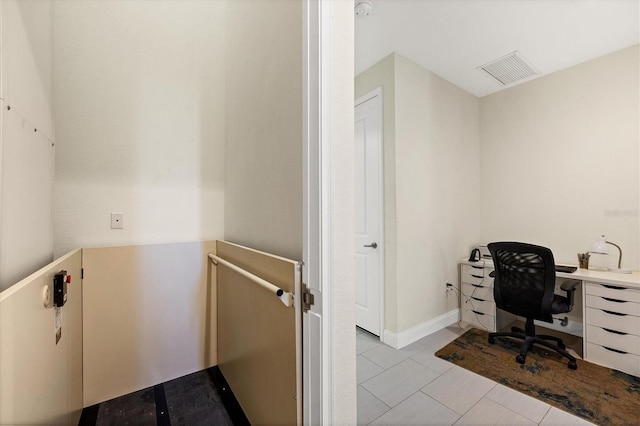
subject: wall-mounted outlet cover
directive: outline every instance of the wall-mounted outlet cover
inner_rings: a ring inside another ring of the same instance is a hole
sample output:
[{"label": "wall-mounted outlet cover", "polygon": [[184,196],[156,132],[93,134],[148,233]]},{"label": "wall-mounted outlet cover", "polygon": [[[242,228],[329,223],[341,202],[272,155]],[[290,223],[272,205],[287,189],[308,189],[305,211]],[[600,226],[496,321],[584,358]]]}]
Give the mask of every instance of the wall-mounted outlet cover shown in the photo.
[{"label": "wall-mounted outlet cover", "polygon": [[112,212],[111,215],[111,229],[124,229],[124,213],[120,212]]}]

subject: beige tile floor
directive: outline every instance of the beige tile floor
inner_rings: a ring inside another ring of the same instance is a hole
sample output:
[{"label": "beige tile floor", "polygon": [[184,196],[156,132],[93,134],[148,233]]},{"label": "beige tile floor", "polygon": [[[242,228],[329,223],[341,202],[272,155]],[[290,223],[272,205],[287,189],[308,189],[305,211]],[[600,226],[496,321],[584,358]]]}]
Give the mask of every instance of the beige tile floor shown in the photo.
[{"label": "beige tile floor", "polygon": [[588,425],[592,424],[577,417],[438,358],[432,354],[464,332],[461,328],[452,325],[399,350],[394,349],[381,343],[378,338],[360,329],[356,331],[357,350],[358,414],[358,424],[365,425],[481,425]]}]

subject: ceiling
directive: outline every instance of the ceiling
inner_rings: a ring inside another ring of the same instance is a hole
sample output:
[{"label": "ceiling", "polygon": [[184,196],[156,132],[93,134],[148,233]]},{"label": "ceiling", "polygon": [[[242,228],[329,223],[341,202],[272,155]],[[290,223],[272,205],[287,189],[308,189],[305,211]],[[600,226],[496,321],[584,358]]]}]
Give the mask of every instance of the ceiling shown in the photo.
[{"label": "ceiling", "polygon": [[355,70],[357,75],[389,54],[395,51],[476,96],[481,97],[537,77],[533,77],[505,86],[477,67],[516,51],[540,72],[539,77],[639,43],[640,11],[640,0],[371,0],[372,10],[368,16],[356,16]]}]

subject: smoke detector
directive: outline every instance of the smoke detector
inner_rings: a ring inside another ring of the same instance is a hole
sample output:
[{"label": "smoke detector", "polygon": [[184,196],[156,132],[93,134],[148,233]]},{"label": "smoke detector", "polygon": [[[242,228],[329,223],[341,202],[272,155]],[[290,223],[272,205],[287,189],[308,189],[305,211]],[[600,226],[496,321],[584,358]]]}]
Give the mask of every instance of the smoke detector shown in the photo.
[{"label": "smoke detector", "polygon": [[367,0],[360,0],[355,2],[355,12],[356,16],[363,17],[367,16],[371,13],[372,9],[373,6],[371,1]]},{"label": "smoke detector", "polygon": [[479,67],[477,68],[483,70],[500,82],[502,85],[508,85],[527,78],[538,75],[541,73],[536,69],[523,57],[519,51],[516,51]]}]

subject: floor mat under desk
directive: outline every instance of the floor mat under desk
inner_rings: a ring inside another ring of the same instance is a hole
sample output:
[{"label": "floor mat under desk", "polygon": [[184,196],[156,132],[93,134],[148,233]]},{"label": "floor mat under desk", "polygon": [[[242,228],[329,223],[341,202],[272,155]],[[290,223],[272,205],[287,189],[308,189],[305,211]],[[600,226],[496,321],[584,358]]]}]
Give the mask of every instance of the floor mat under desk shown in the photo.
[{"label": "floor mat under desk", "polygon": [[[580,359],[583,359],[583,338],[581,337],[546,328],[544,326],[536,325],[536,334],[540,335],[543,334],[554,336],[562,339],[567,349]],[[526,324],[523,321],[517,320],[505,327],[500,331],[510,331],[511,327],[515,326],[524,329]]]}]

